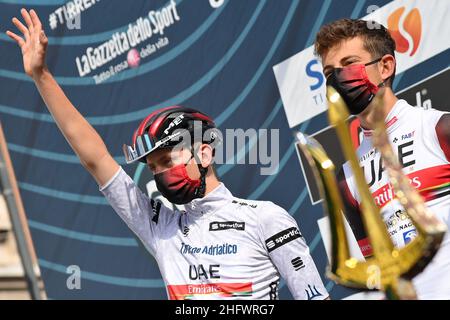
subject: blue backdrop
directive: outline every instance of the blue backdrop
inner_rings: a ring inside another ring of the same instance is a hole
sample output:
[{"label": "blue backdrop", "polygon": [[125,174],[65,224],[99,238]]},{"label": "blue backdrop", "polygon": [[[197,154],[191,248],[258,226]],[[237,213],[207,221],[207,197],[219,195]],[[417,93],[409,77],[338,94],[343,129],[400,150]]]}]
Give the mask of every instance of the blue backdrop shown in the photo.
[{"label": "blue backdrop", "polygon": [[[99,84],[91,77],[127,60],[127,53],[121,55],[81,78],[76,62],[90,46],[94,48],[111,39],[114,33],[127,31],[130,23],[170,4],[167,0],[98,1],[82,12],[78,29],[71,29],[60,23],[55,26],[50,16],[67,1],[55,0],[0,0],[0,17],[3,30],[13,28],[10,18],[19,14],[20,7],[35,8],[43,21],[49,39],[48,66],[73,103],[103,137],[111,153],[123,165],[122,144],[129,141],[138,121],[157,108],[177,104],[196,108],[212,116],[220,128],[273,128],[280,129],[280,164],[278,174],[261,177],[259,165],[219,165],[218,171],[220,178],[237,197],[270,200],[287,209],[298,221],[331,296],[336,299],[348,295],[350,291],[334,284],[325,277],[326,257],[316,220],[324,214],[320,205],[311,206],[293,143],[292,132],[287,123],[272,67],[312,44],[316,33],[322,24],[343,17],[363,17],[369,4],[382,6],[390,1],[362,0],[335,1],[289,0],[226,0],[222,5],[219,1],[197,0],[176,0],[176,9],[180,19],[166,28],[163,35],[157,34],[136,46],[137,50],[167,37],[168,43],[140,60],[137,68],[129,67]],[[48,297],[52,299],[93,298],[140,298],[167,299],[156,263],[102,197],[95,182],[83,168],[54,123],[32,81],[24,75],[19,48],[2,33],[0,37],[0,114],[17,176]],[[448,66],[448,53],[437,56],[397,76],[395,89],[400,90]],[[81,290],[69,290],[66,285],[69,265],[78,265],[82,270]],[[125,166],[126,171],[144,188],[150,175],[139,166]],[[301,125],[308,134],[327,126],[325,116],[319,116]],[[281,291],[281,298],[291,298],[285,285]]]}]

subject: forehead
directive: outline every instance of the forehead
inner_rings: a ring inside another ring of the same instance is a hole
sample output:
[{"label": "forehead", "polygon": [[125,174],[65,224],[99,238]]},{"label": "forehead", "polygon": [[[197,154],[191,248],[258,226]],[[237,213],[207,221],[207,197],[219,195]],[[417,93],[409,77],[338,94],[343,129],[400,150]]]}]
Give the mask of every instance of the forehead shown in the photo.
[{"label": "forehead", "polygon": [[334,66],[338,66],[341,60],[348,56],[358,56],[363,59],[370,58],[371,54],[364,48],[364,43],[362,37],[354,37],[354,38],[342,41],[336,45],[331,47],[322,57],[322,64],[325,66],[330,65]]},{"label": "forehead", "polygon": [[163,159],[170,157],[173,155],[173,152],[178,152],[174,150],[176,149],[168,148],[163,148],[154,151],[147,156],[146,159],[147,164],[153,164],[157,163]]}]

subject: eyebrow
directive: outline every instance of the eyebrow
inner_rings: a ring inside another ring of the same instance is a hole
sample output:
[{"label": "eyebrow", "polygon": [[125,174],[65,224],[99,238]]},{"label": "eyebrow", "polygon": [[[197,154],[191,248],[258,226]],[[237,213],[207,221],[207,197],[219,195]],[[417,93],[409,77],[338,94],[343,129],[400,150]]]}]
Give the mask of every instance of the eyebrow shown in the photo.
[{"label": "eyebrow", "polygon": [[[360,59],[361,57],[357,55],[351,55],[343,57],[340,61],[341,65],[347,60],[351,59],[352,58],[356,58]],[[325,74],[327,70],[334,68],[334,66],[330,65],[326,65],[323,69],[323,73]]]},{"label": "eyebrow", "polygon": [[168,155],[162,154],[160,155],[158,155],[154,156],[152,161],[151,162],[147,162],[147,163],[150,167],[150,165],[156,166],[154,165],[159,162],[164,161],[164,158]]}]

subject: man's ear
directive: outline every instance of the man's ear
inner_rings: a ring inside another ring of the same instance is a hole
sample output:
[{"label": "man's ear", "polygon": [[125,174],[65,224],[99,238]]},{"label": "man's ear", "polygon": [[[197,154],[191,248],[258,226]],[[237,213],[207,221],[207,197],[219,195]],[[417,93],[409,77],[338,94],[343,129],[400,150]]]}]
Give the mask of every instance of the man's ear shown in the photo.
[{"label": "man's ear", "polygon": [[203,144],[200,146],[199,153],[200,159],[202,167],[205,168],[206,168],[212,164],[213,160],[213,151],[212,147],[208,144]]},{"label": "man's ear", "polygon": [[384,81],[394,75],[396,67],[396,61],[395,57],[389,54],[388,54],[384,56],[380,62],[379,66],[382,80]]}]

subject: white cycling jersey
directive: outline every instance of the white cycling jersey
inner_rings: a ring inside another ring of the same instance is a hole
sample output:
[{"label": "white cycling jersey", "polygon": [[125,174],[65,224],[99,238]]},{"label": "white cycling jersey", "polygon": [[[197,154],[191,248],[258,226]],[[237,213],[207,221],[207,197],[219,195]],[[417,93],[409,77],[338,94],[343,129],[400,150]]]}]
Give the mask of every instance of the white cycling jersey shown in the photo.
[{"label": "white cycling jersey", "polygon": [[277,299],[281,274],[295,299],[324,299],[328,296],[309,251],[294,219],[284,210],[271,202],[241,200],[234,197],[222,183],[203,198],[194,200],[185,207],[187,211],[173,211],[143,194],[121,167],[113,178],[100,189],[114,209],[141,241],[156,260],[165,283],[169,299]]},{"label": "white cycling jersey", "polygon": [[[427,205],[449,228],[450,200],[450,159],[448,118],[443,119],[444,112],[433,110],[426,110],[408,105],[406,101],[400,99],[394,106],[386,119],[388,136],[403,168],[411,183],[425,199]],[[381,208],[381,212],[395,247],[403,247],[417,235],[416,229],[395,196],[391,187],[387,173],[383,169],[380,153],[372,146],[372,131],[363,129],[363,139],[357,150],[360,165],[363,169],[368,185],[376,204]],[[423,272],[414,278],[414,282],[419,298],[424,299],[450,299],[450,238],[447,232],[440,249],[432,261]],[[345,163],[340,178],[340,187],[346,203],[347,214],[352,222],[359,213],[355,214],[350,211],[359,210],[360,200],[349,163]],[[355,231],[360,233],[357,238],[364,256],[371,256],[371,246],[366,236],[361,236],[362,231]],[[357,222],[351,227],[355,228]]]}]

